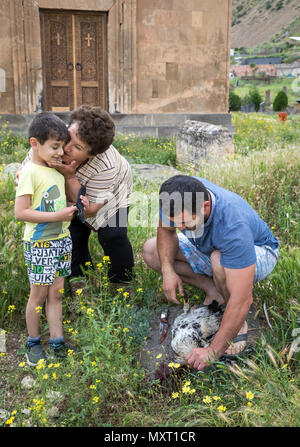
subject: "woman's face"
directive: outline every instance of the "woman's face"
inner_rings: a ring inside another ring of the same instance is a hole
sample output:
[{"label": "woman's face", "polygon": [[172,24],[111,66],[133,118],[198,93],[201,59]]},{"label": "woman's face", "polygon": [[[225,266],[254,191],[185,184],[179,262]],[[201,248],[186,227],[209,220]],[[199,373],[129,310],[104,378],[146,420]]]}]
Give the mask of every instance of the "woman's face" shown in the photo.
[{"label": "woman's face", "polygon": [[82,141],[78,135],[78,121],[71,124],[68,130],[71,138],[71,140],[64,148],[64,155],[62,156],[62,160],[67,163],[69,163],[74,160],[75,161],[82,163],[89,158],[93,158],[93,156],[89,155],[89,148],[88,144]]}]

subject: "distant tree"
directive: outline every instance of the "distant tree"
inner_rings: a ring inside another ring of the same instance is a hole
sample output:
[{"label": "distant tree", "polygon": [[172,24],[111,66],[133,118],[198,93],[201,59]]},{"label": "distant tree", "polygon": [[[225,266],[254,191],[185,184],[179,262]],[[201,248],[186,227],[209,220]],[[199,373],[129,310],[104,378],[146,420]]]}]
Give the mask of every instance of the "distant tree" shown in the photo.
[{"label": "distant tree", "polygon": [[229,95],[229,111],[238,111],[241,109],[242,101],[239,95],[235,94],[230,88]]},{"label": "distant tree", "polygon": [[273,110],[277,112],[281,112],[279,111],[285,110],[288,105],[288,98],[286,93],[282,90],[278,92],[274,100],[273,105]]}]

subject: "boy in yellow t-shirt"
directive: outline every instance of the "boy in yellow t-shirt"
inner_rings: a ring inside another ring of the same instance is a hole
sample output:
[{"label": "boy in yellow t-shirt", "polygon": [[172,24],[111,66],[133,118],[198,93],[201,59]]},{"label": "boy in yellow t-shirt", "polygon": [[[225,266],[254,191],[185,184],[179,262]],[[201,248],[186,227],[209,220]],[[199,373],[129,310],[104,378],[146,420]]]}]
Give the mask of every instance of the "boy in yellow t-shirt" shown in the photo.
[{"label": "boy in yellow t-shirt", "polygon": [[67,206],[66,199],[64,177],[55,169],[48,166],[53,162],[61,162],[64,144],[69,140],[68,129],[63,121],[53,114],[45,112],[38,115],[34,118],[29,128],[29,141],[33,150],[33,156],[30,162],[25,165],[20,174],[16,192],[15,211],[15,218],[25,222],[25,229],[23,241],[24,254],[27,266],[30,285],[30,294],[26,309],[26,323],[29,336],[25,348],[27,363],[35,367],[41,359],[46,359],[46,355],[41,345],[39,328],[40,312],[44,303],[50,332],[50,345],[49,352],[57,357],[65,356],[66,349],[62,327],[62,290],[64,286],[64,278],[70,274],[72,243],[68,227],[74,213],[77,209],[75,205]]}]

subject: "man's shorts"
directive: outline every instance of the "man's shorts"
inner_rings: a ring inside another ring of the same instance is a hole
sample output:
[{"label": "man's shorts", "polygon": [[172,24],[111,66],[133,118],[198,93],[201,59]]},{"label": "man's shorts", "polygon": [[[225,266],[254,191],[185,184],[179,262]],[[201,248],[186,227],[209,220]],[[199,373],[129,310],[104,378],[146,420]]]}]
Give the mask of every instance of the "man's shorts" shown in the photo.
[{"label": "man's shorts", "polygon": [[32,242],[24,241],[23,243],[24,255],[28,271],[29,280],[31,285],[52,285],[56,277],[68,277],[71,273],[72,241],[71,236],[69,235],[66,237],[61,239],[48,241],[36,242]]},{"label": "man's shorts", "polygon": [[[210,261],[210,257],[202,253],[181,233],[178,234],[179,243],[179,247],[182,253],[195,273],[206,275],[212,278],[213,274]],[[263,246],[255,246],[256,258],[254,284],[266,278],[271,273],[277,262],[279,255],[279,249],[273,249],[270,247],[265,245]]]}]

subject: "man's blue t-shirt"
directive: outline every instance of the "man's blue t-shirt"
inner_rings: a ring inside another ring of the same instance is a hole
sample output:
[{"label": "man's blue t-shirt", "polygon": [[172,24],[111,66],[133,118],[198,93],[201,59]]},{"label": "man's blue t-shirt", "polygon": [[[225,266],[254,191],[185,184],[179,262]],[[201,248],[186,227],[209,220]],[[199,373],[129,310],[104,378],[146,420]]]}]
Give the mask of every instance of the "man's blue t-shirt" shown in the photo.
[{"label": "man's blue t-shirt", "polygon": [[[185,229],[181,232],[186,235],[192,244],[194,244],[200,252],[209,256],[213,251],[218,250],[222,253],[220,261],[222,266],[228,268],[236,269],[248,267],[256,262],[256,256],[254,246],[259,246],[266,245],[274,249],[278,248],[279,244],[277,240],[270,230],[267,224],[261,219],[253,208],[240,196],[234,193],[216,185],[209,181],[199,177],[195,177],[208,189],[211,199],[211,211],[208,220],[204,223],[203,234],[199,237],[191,237],[192,232]],[[175,226],[166,216],[163,216],[160,209],[160,217],[164,225]]]}]

